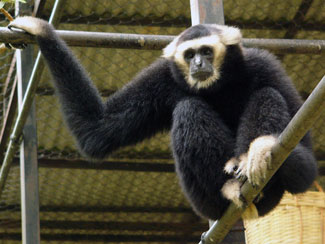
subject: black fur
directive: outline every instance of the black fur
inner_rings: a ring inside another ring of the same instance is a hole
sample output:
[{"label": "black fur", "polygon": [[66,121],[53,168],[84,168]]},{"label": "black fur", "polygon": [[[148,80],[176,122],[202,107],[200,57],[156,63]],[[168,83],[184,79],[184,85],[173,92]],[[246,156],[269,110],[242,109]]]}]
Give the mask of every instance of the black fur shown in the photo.
[{"label": "black fur", "polygon": [[201,98],[188,97],[179,102],[176,107],[173,114],[173,124],[171,132],[172,138],[172,146],[176,163],[176,170],[180,178],[180,182],[189,200],[197,213],[202,215],[211,219],[218,219],[225,209],[228,204],[227,200],[221,196],[220,191],[223,185],[230,177],[223,173],[224,164],[234,155],[235,141],[235,133],[228,128],[218,113]]},{"label": "black fur", "polygon": [[[221,78],[207,89],[194,90],[188,87],[183,76],[173,61],[165,59],[159,59],[143,71],[133,80],[103,103],[97,91],[93,86],[86,73],[64,42],[54,33],[52,27],[47,25],[47,36],[37,36],[38,43],[54,78],[54,83],[57,89],[66,121],[84,155],[94,158],[102,158],[108,155],[111,151],[123,146],[136,143],[164,129],[171,129],[173,155],[176,161],[176,170],[185,193],[198,214],[209,219],[219,219],[230,202],[221,196],[220,190],[226,180],[231,177],[223,173],[223,167],[228,159],[246,152],[252,140],[262,135],[272,134],[276,135],[280,133],[301,105],[301,101],[291,82],[276,59],[268,52],[256,49],[244,49],[237,45],[229,46],[221,70]],[[285,190],[296,193],[305,191],[316,177],[316,162],[312,154],[310,136],[306,135],[264,190],[264,198],[256,204],[260,215],[267,213],[277,204]],[[210,35],[209,28],[200,26],[190,28],[179,41]]]},{"label": "black fur", "polygon": [[195,39],[211,35],[211,29],[207,27],[209,27],[209,25],[196,25],[189,29],[188,29],[185,31],[183,33],[180,37],[178,41],[178,45],[179,44],[186,41]]}]

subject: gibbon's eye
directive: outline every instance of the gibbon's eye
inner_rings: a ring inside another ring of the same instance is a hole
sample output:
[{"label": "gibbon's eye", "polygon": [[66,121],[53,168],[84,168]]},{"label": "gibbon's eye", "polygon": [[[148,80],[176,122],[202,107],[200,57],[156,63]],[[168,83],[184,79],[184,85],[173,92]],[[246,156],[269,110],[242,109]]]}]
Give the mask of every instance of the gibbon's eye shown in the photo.
[{"label": "gibbon's eye", "polygon": [[195,51],[193,49],[189,49],[185,51],[184,55],[184,59],[187,61],[191,60],[195,55]]},{"label": "gibbon's eye", "polygon": [[211,47],[203,47],[200,49],[200,53],[205,56],[209,56],[209,57],[213,56],[213,51]]}]

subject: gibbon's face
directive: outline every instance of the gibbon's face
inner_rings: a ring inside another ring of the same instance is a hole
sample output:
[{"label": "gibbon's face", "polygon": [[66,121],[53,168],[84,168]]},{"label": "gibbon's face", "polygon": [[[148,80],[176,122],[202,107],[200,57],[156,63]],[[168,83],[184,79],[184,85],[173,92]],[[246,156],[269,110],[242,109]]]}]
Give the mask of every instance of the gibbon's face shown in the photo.
[{"label": "gibbon's face", "polygon": [[187,83],[190,87],[198,90],[203,88],[207,88],[216,82],[217,82],[220,77],[220,69],[226,53],[226,45],[232,45],[239,44],[241,40],[241,34],[238,28],[218,25],[197,25],[186,30],[173,40],[164,50],[163,57],[174,61],[183,74]]}]

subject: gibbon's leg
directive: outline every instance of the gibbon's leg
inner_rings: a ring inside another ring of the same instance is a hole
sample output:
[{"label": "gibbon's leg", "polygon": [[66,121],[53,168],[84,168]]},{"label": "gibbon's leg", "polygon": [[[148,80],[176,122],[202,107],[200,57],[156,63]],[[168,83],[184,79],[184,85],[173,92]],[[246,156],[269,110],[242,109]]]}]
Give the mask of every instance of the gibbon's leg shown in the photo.
[{"label": "gibbon's leg", "polygon": [[[278,91],[272,88],[263,88],[252,95],[252,96],[241,119],[237,134],[236,149],[236,155],[240,155],[247,152],[247,160],[242,162],[242,168],[240,165],[238,171],[242,174],[246,176],[253,185],[259,185],[265,176],[265,172],[271,161],[271,155],[270,151],[272,147],[277,141],[277,135],[279,135],[290,121],[290,117],[285,99],[282,96]],[[273,180],[280,180],[283,185],[284,189],[294,193],[305,191],[311,184],[316,177],[317,165],[311,150],[305,146],[307,144],[301,142],[296,147],[273,178]]]},{"label": "gibbon's leg", "polygon": [[11,22],[10,26],[22,29],[31,34],[35,35],[39,46],[42,53],[45,58],[54,79],[54,85],[58,93],[64,116],[68,126],[78,142],[80,149],[86,156],[96,158],[103,158],[111,151],[125,145],[132,144],[152,135],[158,131],[170,126],[173,103],[178,91],[172,84],[175,83],[171,77],[169,70],[167,61],[162,59],[153,64],[122,89],[118,91],[109,98],[106,103],[102,102],[97,90],[93,85],[86,72],[67,46],[57,35],[52,26],[43,20],[31,17],[19,17]]},{"label": "gibbon's leg", "polygon": [[286,190],[293,194],[305,192],[310,186],[315,179],[317,175],[317,162],[315,158],[311,149],[304,146],[300,142],[295,148],[283,165],[279,168],[279,175],[284,188]]},{"label": "gibbon's leg", "polygon": [[181,185],[184,191],[197,213],[212,220],[219,219],[229,202],[222,196],[220,191],[225,181],[232,177],[223,172],[225,162],[233,156],[234,140],[234,135],[226,125],[221,120],[218,114],[206,103],[198,98],[193,97],[184,99],[178,103],[173,113],[173,121],[171,134],[173,154],[176,161],[176,170],[179,176]]},{"label": "gibbon's leg", "polygon": [[[283,130],[291,119],[288,110],[286,102],[280,93],[272,88],[264,88],[252,95],[252,96],[241,119],[239,127],[237,132],[235,157],[228,161],[225,167],[225,171],[229,174],[238,174],[237,177],[247,177],[250,182],[254,185],[258,185],[264,180],[265,174],[271,160],[271,148],[277,141],[277,137]],[[264,215],[275,207],[280,200],[285,190],[294,193],[302,192],[306,191],[316,177],[317,167],[316,161],[311,150],[310,139],[307,134],[302,141],[298,144],[283,164],[265,187],[260,195],[254,201],[260,215]],[[243,204],[239,193],[226,195],[224,196],[233,201],[240,208]],[[231,192],[238,192],[238,182],[231,180],[225,184],[224,188],[234,189]]]},{"label": "gibbon's leg", "polygon": [[[234,177],[234,178],[227,181],[223,186],[221,190],[222,193],[225,198],[233,202],[236,206],[240,208],[246,205],[246,201],[241,194],[241,191],[242,181],[238,179],[236,173],[240,166],[243,167],[243,166],[242,162],[246,162],[247,158],[247,154],[242,154],[239,158],[235,157],[233,157],[225,163],[224,172],[229,175]],[[245,171],[244,167],[242,170]]]},{"label": "gibbon's leg", "polygon": [[266,186],[260,194],[253,202],[258,210],[258,214],[259,216],[263,216],[273,209],[280,201],[283,195],[284,191],[283,185],[282,185],[281,181],[273,181],[272,185],[270,186]]},{"label": "gibbon's leg", "polygon": [[233,178],[235,179],[231,179],[227,180],[221,189],[222,195],[227,199],[231,201],[239,208],[244,207],[242,206],[246,205],[246,201],[241,194],[241,188],[242,182],[237,179]]}]

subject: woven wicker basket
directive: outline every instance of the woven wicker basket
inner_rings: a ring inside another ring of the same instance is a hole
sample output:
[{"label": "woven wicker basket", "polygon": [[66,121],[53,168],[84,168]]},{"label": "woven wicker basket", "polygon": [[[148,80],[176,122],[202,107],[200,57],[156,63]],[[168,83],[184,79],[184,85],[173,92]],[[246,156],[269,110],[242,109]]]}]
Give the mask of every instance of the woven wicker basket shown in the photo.
[{"label": "woven wicker basket", "polygon": [[245,231],[246,244],[325,244],[325,192],[314,192],[310,191],[303,194],[293,195],[286,193],[278,206],[266,216],[259,218],[250,218],[246,212],[243,216]]}]

